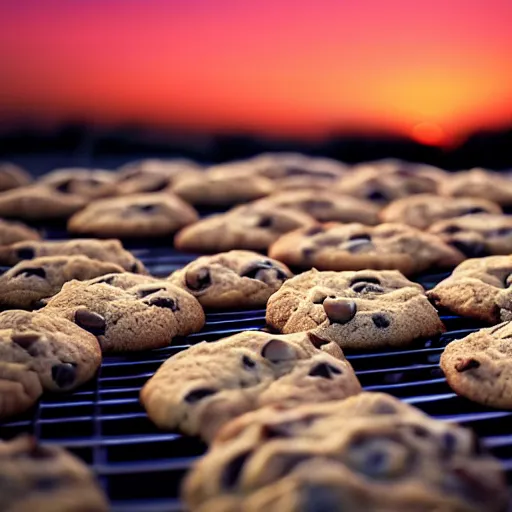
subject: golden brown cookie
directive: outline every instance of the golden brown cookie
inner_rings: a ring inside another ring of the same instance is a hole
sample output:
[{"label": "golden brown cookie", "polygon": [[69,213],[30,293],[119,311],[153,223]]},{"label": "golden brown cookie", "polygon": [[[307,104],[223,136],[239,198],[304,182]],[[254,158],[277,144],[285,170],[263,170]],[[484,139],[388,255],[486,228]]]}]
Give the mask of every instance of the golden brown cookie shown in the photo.
[{"label": "golden brown cookie", "polygon": [[0,252],[6,248],[3,246],[8,246],[17,242],[33,240],[36,241],[41,239],[39,232],[27,226],[20,222],[8,221],[0,219]]},{"label": "golden brown cookie", "polygon": [[4,191],[27,185],[32,181],[30,175],[23,169],[21,167],[9,162],[0,162],[0,191]]}]

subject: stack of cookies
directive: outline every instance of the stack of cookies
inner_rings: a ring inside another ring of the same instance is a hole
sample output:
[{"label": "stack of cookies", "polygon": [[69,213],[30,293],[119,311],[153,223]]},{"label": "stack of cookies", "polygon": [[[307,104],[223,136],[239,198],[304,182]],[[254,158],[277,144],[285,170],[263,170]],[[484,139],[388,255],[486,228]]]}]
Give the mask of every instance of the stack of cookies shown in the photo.
[{"label": "stack of cookies", "polygon": [[[262,331],[243,331],[214,342],[199,342],[167,360],[140,390],[140,401],[156,426],[203,438],[210,450],[185,481],[183,497],[191,511],[255,512],[262,510],[285,512],[345,510],[358,511],[503,511],[508,499],[502,470],[467,430],[438,422],[387,395],[365,393],[345,354],[415,346],[446,331],[437,309],[480,321],[488,326],[446,347],[440,362],[453,391],[478,403],[512,409],[512,387],[508,386],[512,309],[512,219],[502,212],[512,204],[512,180],[480,168],[452,174],[431,166],[386,160],[350,167],[333,160],[290,153],[269,154],[206,168],[188,160],[138,160],[113,171],[98,169],[56,169],[33,182],[28,173],[11,164],[0,164],[0,264],[9,268],[0,276],[0,401],[0,420],[29,410],[43,394],[69,392],[93,378],[105,353],[159,349],[202,329],[209,311],[265,308],[266,328]],[[201,254],[170,275],[152,276],[123,241],[153,238],[185,252]],[[0,470],[17,471],[10,452],[37,453],[43,449],[26,437],[0,446]],[[104,510],[107,504],[87,472],[79,489],[92,501],[88,510]],[[451,275],[428,292],[412,279],[423,272],[453,271]],[[46,241],[40,223],[65,223],[72,239]],[[23,494],[0,494],[0,509],[16,506]],[[62,458],[55,470],[76,463]],[[64,491],[57,512],[71,499]]]}]

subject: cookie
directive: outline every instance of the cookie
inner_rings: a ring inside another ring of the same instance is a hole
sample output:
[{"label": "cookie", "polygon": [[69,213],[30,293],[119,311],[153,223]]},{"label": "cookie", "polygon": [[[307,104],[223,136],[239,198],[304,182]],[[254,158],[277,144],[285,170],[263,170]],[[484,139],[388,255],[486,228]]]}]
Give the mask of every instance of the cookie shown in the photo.
[{"label": "cookie", "polygon": [[27,185],[32,181],[30,176],[25,170],[18,166],[12,163],[8,162],[0,162],[0,191],[4,191]]},{"label": "cookie", "polygon": [[383,173],[393,173],[406,176],[415,175],[428,178],[438,184],[438,185],[451,175],[451,174],[444,170],[434,166],[422,163],[415,163],[393,158],[385,158],[383,159],[360,163],[351,168],[351,172],[358,172],[370,169]]},{"label": "cookie", "polygon": [[320,342],[334,342],[344,349],[353,349],[357,350],[376,349],[387,346],[406,346],[416,339],[430,337],[444,332],[444,327],[435,310],[429,302],[421,286],[410,281],[397,271],[320,272],[314,269],[289,279],[267,302],[266,323],[278,332],[289,333],[308,331],[315,335]]},{"label": "cookie", "polygon": [[352,172],[343,177],[337,184],[336,188],[340,193],[363,199],[369,200],[378,205],[383,206],[395,200],[417,194],[436,194],[439,182],[429,176],[416,172],[414,166],[407,166],[402,168],[382,169],[370,165]]},{"label": "cookie", "polygon": [[89,468],[81,461],[60,447],[52,445],[39,445],[34,438],[24,435],[7,442],[0,441],[0,471],[2,478],[0,485],[0,510],[7,512],[23,512],[27,511],[48,512],[106,512],[110,509],[107,499]]},{"label": "cookie", "polygon": [[512,320],[512,292],[510,287],[512,283],[512,256],[492,256],[476,259],[470,259],[460,264],[447,279],[443,280],[432,289],[427,292],[427,296],[435,305],[458,315],[471,318],[491,324]]},{"label": "cookie", "polygon": [[459,340],[453,341],[446,346],[441,357],[440,364],[449,385],[456,393],[478,403],[493,407],[512,409],[512,349],[509,342],[512,337],[512,324],[507,321],[496,326],[479,330]]},{"label": "cookie", "polygon": [[205,320],[204,312],[200,304],[192,295],[164,280],[137,285],[126,289],[116,286],[116,282],[105,277],[97,280],[85,281],[70,281],[63,286],[60,292],[52,297],[41,311],[43,313],[61,316],[76,323],[80,327],[94,334],[98,339],[103,351],[138,351],[168,346],[176,336],[184,336],[198,331],[203,327]]},{"label": "cookie", "polygon": [[39,179],[39,183],[46,185],[62,193],[66,193],[75,194],[90,199],[95,199],[110,196],[116,194],[115,178],[115,174],[110,171],[99,169],[75,168],[66,168],[62,169],[56,169],[44,175]]},{"label": "cookie", "polygon": [[243,332],[213,343],[202,342],[168,359],[142,389],[140,398],[149,416],[160,428],[169,429],[179,428],[190,435],[198,435],[209,441],[226,422],[243,413],[270,404],[277,404],[281,407],[293,407],[301,403],[316,402],[339,399],[360,392],[361,387],[349,363],[345,360],[341,351],[335,344],[327,343],[317,350],[306,333],[281,336],[260,332]]},{"label": "cookie", "polygon": [[101,351],[97,339],[91,334],[65,319],[37,312],[33,313],[19,310],[0,312],[0,367],[6,363],[24,365],[31,371],[37,374],[44,390],[57,392],[71,390],[88,381],[94,376],[101,362]]},{"label": "cookie", "polygon": [[197,174],[201,172],[201,167],[196,163],[190,160],[184,159],[172,159],[168,160],[150,159],[145,159],[127,163],[119,168],[117,174],[117,194],[122,195],[135,194],[153,192],[170,191],[174,183],[180,178]]},{"label": "cookie", "polygon": [[396,269],[407,275],[417,274],[433,268],[452,268],[463,260],[464,256],[460,251],[448,245],[435,235],[423,232],[407,225],[387,223],[376,226],[367,226],[357,223],[344,224],[329,223],[296,230],[280,237],[269,249],[269,256],[283,262],[291,267],[308,268],[314,267],[322,270]]},{"label": "cookie", "polygon": [[274,188],[272,181],[260,176],[254,175],[248,175],[238,176],[235,174],[217,175],[206,172],[198,174],[194,174],[181,178],[173,187],[173,192],[184,200],[193,205],[206,206],[231,206],[242,203],[246,203],[270,194]]},{"label": "cookie", "polygon": [[303,212],[322,222],[334,221],[347,223],[352,222],[359,222],[363,224],[372,225],[379,223],[379,208],[369,201],[362,200],[348,196],[344,196],[330,190],[322,190],[308,189],[303,190],[279,192],[257,202],[256,204],[289,208]]},{"label": "cookie", "polygon": [[9,221],[0,219],[0,252],[4,246],[10,245],[21,241],[32,240],[36,241],[41,239],[41,235],[35,230],[19,222]]},{"label": "cookie", "polygon": [[49,256],[73,256],[82,255],[99,261],[115,263],[124,269],[133,273],[147,274],[147,271],[141,261],[136,258],[128,251],[124,249],[120,241],[115,239],[102,240],[92,239],[73,239],[75,240],[57,241],[34,241],[17,243],[7,247],[0,247],[0,263],[12,265],[24,260]]},{"label": "cookie", "polygon": [[383,209],[380,215],[382,222],[393,222],[406,224],[421,229],[426,229],[437,221],[476,214],[502,214],[501,208],[496,204],[484,199],[463,197],[459,198],[454,198],[448,201],[444,198],[435,195],[425,194],[419,194],[397,200],[393,202]]},{"label": "cookie", "polygon": [[174,241],[175,247],[181,250],[202,253],[214,253],[228,251],[234,249],[242,249],[260,251],[264,251],[283,234],[304,226],[312,226],[317,222],[311,217],[304,213],[285,208],[261,206],[249,204],[236,207],[223,214],[212,215],[182,230],[176,234]]},{"label": "cookie", "polygon": [[449,197],[479,197],[493,202],[505,207],[512,207],[512,180],[508,177],[502,174],[479,168],[475,168],[468,171],[463,171],[452,174],[442,185],[439,190],[440,194]]},{"label": "cookie", "polygon": [[472,258],[493,255],[507,255],[512,253],[512,216],[495,214],[483,214],[466,215],[458,218],[439,221],[430,226],[428,231],[440,237],[448,244],[456,248],[466,256]]},{"label": "cookie", "polygon": [[83,256],[48,256],[20,262],[0,276],[0,307],[5,308],[33,309],[41,306],[40,300],[50,297],[59,292],[63,284],[73,279],[86,280],[109,273],[118,272],[123,272],[123,268],[113,263],[99,261]]},{"label": "cookie", "polygon": [[203,307],[217,309],[234,309],[265,306],[270,295],[277,291],[285,280],[293,275],[284,264],[250,251],[235,251],[200,257],[174,273],[168,278],[170,282],[184,289],[196,297]]},{"label": "cookie", "polygon": [[505,511],[508,501],[508,491],[504,472],[498,461],[485,451],[472,432],[456,425],[432,419],[409,406],[410,412],[398,413],[392,410],[404,408],[381,399],[381,405],[390,405],[391,409],[371,413],[365,407],[369,393],[363,393],[340,402],[306,405],[291,411],[266,408],[250,414],[252,421],[238,429],[236,437],[215,441],[206,455],[198,461],[185,480],[182,495],[189,511],[216,511],[273,512],[336,511],[366,512],[455,511],[460,512]]},{"label": "cookie", "polygon": [[0,193],[0,217],[9,218],[15,218],[23,220],[34,221],[66,219],[87,205],[88,200],[84,197],[75,194],[63,193],[42,184],[35,184],[33,185],[20,187]]},{"label": "cookie", "polygon": [[118,237],[123,238],[146,237],[162,237],[172,234],[179,229],[198,220],[197,212],[189,205],[177,197],[170,194],[158,194],[141,194],[124,197],[101,199],[93,202],[68,220],[68,230],[73,233],[94,235],[100,237]]}]

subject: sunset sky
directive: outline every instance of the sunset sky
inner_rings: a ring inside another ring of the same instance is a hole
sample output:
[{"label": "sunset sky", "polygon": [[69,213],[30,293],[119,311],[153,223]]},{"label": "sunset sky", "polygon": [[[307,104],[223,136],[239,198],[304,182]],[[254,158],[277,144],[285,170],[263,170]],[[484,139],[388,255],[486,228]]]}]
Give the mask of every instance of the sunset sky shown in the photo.
[{"label": "sunset sky", "polygon": [[78,118],[97,123],[137,122],[158,126],[170,125],[203,130],[244,130],[272,135],[321,136],[334,130],[392,132],[436,144],[450,143],[479,128],[512,125],[512,0],[55,0],[0,0],[0,123],[4,125],[26,119],[51,122]]}]

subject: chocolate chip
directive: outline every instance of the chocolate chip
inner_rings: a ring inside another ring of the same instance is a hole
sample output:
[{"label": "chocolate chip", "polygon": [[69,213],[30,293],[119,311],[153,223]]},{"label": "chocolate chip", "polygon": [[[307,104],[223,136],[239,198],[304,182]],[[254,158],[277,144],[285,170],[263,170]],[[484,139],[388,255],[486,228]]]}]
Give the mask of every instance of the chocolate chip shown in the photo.
[{"label": "chocolate chip", "polygon": [[316,248],[312,247],[308,247],[310,248],[304,248],[302,251],[302,256],[307,260],[313,257],[316,252]]},{"label": "chocolate chip", "polygon": [[138,262],[134,262],[130,267],[130,272],[134,273],[138,273],[142,270],[141,269]]},{"label": "chocolate chip", "polygon": [[372,315],[372,320],[374,324],[377,328],[381,328],[383,329],[389,327],[390,323],[390,321],[385,315],[378,313]]},{"label": "chocolate chip", "polygon": [[355,315],[357,311],[357,307],[355,302],[347,300],[341,299],[334,299],[328,298],[323,302],[323,306],[327,316],[331,322],[343,324],[348,323]]},{"label": "chocolate chip", "polygon": [[388,198],[382,191],[374,190],[366,194],[366,198],[372,201],[388,201]]},{"label": "chocolate chip", "polygon": [[245,463],[252,453],[251,451],[247,451],[239,454],[227,464],[222,474],[222,486],[226,489],[231,489],[235,488],[238,482],[241,473]]},{"label": "chocolate chip", "polygon": [[17,334],[13,334],[11,338],[12,342],[18,345],[23,349],[27,349],[35,343],[37,343],[41,338],[40,334],[34,333],[19,333]]},{"label": "chocolate chip", "polygon": [[457,249],[464,254],[467,258],[475,258],[482,257],[488,255],[488,252],[484,243],[476,241],[472,242],[458,240],[454,240],[449,242],[451,246]]},{"label": "chocolate chip", "polygon": [[74,320],[77,325],[87,331],[96,336],[104,335],[106,328],[106,322],[104,317],[99,314],[86,309],[80,309],[75,312]]},{"label": "chocolate chip", "polygon": [[249,357],[246,355],[245,354],[242,358],[242,362],[244,367],[248,369],[251,369],[255,367],[256,365],[255,361],[254,361]]},{"label": "chocolate chip", "polygon": [[303,512],[324,512],[333,511],[340,512],[344,510],[340,495],[336,491],[336,489],[327,485],[309,485],[300,487],[300,498],[297,503],[300,503],[300,510]]},{"label": "chocolate chip", "polygon": [[110,275],[112,276],[103,277],[96,280],[93,284],[105,284],[112,285],[114,281],[116,276]]},{"label": "chocolate chip", "polygon": [[59,479],[52,476],[42,476],[38,478],[32,483],[37,491],[46,492],[54,490],[62,486],[62,482]]},{"label": "chocolate chip", "polygon": [[257,227],[264,228],[269,228],[273,225],[273,221],[272,217],[268,216],[262,216],[259,220],[257,224]]},{"label": "chocolate chip", "polygon": [[349,239],[343,246],[344,249],[350,252],[354,253],[358,252],[362,249],[372,245],[371,236],[367,234],[360,234],[356,235],[352,235]]},{"label": "chocolate chip", "polygon": [[69,179],[64,181],[55,187],[56,190],[62,193],[68,193],[70,192],[70,188],[73,183],[74,180],[73,179]]},{"label": "chocolate chip", "polygon": [[324,227],[320,225],[316,225],[318,226],[314,226],[307,229],[304,233],[305,236],[313,236],[317,234],[325,232],[324,231]]},{"label": "chocolate chip", "polygon": [[473,214],[486,213],[488,213],[488,211],[480,207],[476,207],[468,209],[461,215]]},{"label": "chocolate chip", "polygon": [[448,234],[454,234],[459,232],[463,230],[460,227],[453,225],[450,226],[446,226],[443,230],[443,233]]},{"label": "chocolate chip", "polygon": [[35,250],[32,248],[27,247],[23,248],[18,248],[16,251],[16,257],[21,260],[30,259],[34,258],[35,256]]},{"label": "chocolate chip", "polygon": [[333,379],[333,376],[337,374],[342,374],[341,370],[327,363],[320,363],[312,368],[309,373],[309,376],[315,377],[319,377],[329,379]]},{"label": "chocolate chip", "polygon": [[441,438],[441,445],[445,458],[449,458],[452,457],[456,450],[457,446],[457,438],[455,434],[451,432],[445,432]]},{"label": "chocolate chip", "polygon": [[192,404],[197,402],[209,396],[211,396],[217,393],[217,390],[209,388],[199,388],[188,393],[184,398],[185,402]]},{"label": "chocolate chip", "polygon": [[56,383],[59,388],[65,388],[71,386],[75,381],[77,372],[75,364],[71,363],[62,363],[52,366],[51,372],[53,381]]},{"label": "chocolate chip", "polygon": [[371,237],[370,235],[365,233],[360,233],[362,234],[356,234],[349,236],[348,240],[352,241],[353,240],[362,240],[371,241]]},{"label": "chocolate chip", "polygon": [[208,268],[203,267],[195,271],[188,271],[185,276],[186,285],[190,290],[197,291],[205,289],[211,285],[211,278],[210,273]]},{"label": "chocolate chip", "polygon": [[310,341],[315,347],[319,348],[324,345],[330,343],[329,340],[326,340],[322,338],[316,334],[310,331],[306,333]]},{"label": "chocolate chip", "polygon": [[363,294],[372,293],[384,293],[384,289],[381,286],[369,283],[357,283],[356,285],[352,286],[352,290],[357,293]]},{"label": "chocolate chip", "polygon": [[15,273],[13,277],[23,276],[26,277],[33,277],[31,276],[38,277],[44,279],[46,278],[46,272],[43,268],[37,267],[33,267],[35,268],[28,268],[22,269]]},{"label": "chocolate chip", "polygon": [[493,231],[490,234],[489,232],[490,236],[508,236],[512,235],[512,228],[500,228],[500,229]]},{"label": "chocolate chip", "polygon": [[163,287],[155,287],[151,288],[141,289],[137,291],[137,295],[141,298],[143,298],[159,291],[165,290],[165,288]]},{"label": "chocolate chip", "polygon": [[373,277],[367,276],[369,277],[357,277],[351,280],[350,286],[352,286],[357,283],[371,283],[375,284],[380,285],[381,283],[380,279]]},{"label": "chocolate chip", "polygon": [[153,204],[133,204],[128,207],[129,212],[130,211],[142,213],[153,213],[157,210],[158,206],[159,205]]},{"label": "chocolate chip", "polygon": [[264,345],[261,353],[263,357],[274,363],[292,360],[296,358],[296,352],[293,346],[279,339],[272,339]]},{"label": "chocolate chip", "polygon": [[146,302],[148,305],[155,306],[161,308],[171,309],[171,311],[175,312],[180,310],[179,306],[176,300],[168,297],[155,297],[150,299]]},{"label": "chocolate chip", "polygon": [[273,268],[273,263],[267,259],[262,261],[254,261],[249,264],[241,271],[240,276],[243,277],[247,277],[253,279],[258,279],[257,277],[258,273],[262,270],[267,270]]},{"label": "chocolate chip", "polygon": [[480,363],[478,360],[471,358],[465,358],[456,363],[455,366],[456,371],[460,372],[464,372],[469,370],[471,369],[475,369],[480,367]]}]

